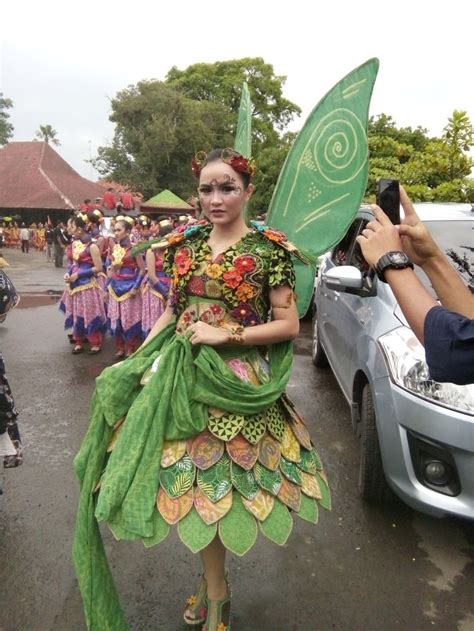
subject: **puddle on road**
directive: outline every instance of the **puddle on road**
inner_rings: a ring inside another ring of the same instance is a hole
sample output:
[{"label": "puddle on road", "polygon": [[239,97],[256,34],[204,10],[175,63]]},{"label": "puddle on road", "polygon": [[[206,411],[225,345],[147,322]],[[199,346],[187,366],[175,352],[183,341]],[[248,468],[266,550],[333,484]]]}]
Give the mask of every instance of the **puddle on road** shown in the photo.
[{"label": "puddle on road", "polygon": [[35,307],[46,306],[57,303],[61,298],[62,292],[53,290],[48,290],[44,292],[20,292],[20,301],[16,308],[22,309]]}]

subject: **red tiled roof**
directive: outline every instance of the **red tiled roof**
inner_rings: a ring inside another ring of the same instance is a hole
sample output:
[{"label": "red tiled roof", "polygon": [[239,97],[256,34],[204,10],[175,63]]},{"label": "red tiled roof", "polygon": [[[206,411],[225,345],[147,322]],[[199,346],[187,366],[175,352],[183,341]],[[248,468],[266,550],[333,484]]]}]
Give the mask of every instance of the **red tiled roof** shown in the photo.
[{"label": "red tiled roof", "polygon": [[54,149],[44,142],[10,142],[0,150],[0,208],[10,210],[18,208],[45,209],[74,209],[86,198],[94,199],[104,194],[104,188],[100,185],[80,176]]}]

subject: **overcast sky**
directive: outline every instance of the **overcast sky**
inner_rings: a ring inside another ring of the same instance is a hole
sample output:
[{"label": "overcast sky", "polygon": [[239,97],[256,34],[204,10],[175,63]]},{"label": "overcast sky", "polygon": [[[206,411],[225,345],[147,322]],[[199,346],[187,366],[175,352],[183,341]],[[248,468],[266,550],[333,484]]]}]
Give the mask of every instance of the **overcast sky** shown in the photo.
[{"label": "overcast sky", "polygon": [[285,75],[284,96],[300,106],[304,113],[292,128],[299,129],[316,103],[340,78],[371,57],[379,57],[380,67],[371,104],[371,114],[386,113],[392,115],[398,125],[424,126],[434,135],[439,135],[454,109],[466,110],[473,122],[474,114],[472,4],[469,0],[433,1],[399,0],[393,3],[368,0],[316,2],[312,0],[233,2],[175,0],[170,2],[83,0],[79,3],[53,0],[32,1],[12,0],[2,8],[2,40],[0,60],[0,90],[15,103],[10,115],[16,141],[32,140],[40,124],[50,124],[57,130],[61,145],[57,151],[82,175],[96,180],[96,174],[84,160],[96,153],[97,147],[109,143],[113,136],[113,126],[108,120],[110,101],[120,89],[144,79],[163,79],[173,64],[182,69],[194,63],[258,56],[273,65],[276,74]]}]

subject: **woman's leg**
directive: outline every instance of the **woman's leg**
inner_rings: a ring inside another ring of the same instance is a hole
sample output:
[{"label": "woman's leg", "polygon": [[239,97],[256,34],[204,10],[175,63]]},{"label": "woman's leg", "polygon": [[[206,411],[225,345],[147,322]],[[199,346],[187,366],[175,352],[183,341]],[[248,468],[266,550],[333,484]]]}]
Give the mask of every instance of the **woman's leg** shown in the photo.
[{"label": "woman's leg", "polygon": [[225,577],[225,549],[217,536],[200,554],[203,568],[203,574],[195,594],[188,599],[186,608],[184,612],[184,619],[187,624],[194,626],[200,623],[205,622],[207,614],[207,603],[206,598],[213,600],[222,600],[226,598],[228,594],[228,589]]},{"label": "woman's leg", "polygon": [[217,535],[210,544],[200,552],[204,573],[207,583],[207,595],[210,600],[222,600],[227,596],[228,592],[227,584],[225,578],[225,548]]},{"label": "woman's leg", "polygon": [[99,331],[95,331],[97,332],[90,333],[87,337],[89,343],[91,347],[91,351],[93,349],[100,349],[102,345],[102,333]]},{"label": "woman's leg", "polygon": [[125,354],[125,345],[126,347],[125,339],[122,334],[119,333],[115,335],[115,341],[116,355],[119,355],[124,356]]}]

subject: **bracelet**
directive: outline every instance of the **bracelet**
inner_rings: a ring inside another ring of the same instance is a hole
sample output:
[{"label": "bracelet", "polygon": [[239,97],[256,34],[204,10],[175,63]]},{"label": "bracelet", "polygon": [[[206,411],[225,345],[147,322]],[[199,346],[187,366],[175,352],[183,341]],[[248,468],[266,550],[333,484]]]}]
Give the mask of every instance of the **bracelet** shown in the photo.
[{"label": "bracelet", "polygon": [[242,344],[245,342],[245,331],[244,327],[240,325],[235,326],[227,327],[229,342],[240,344]]}]

